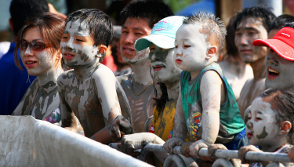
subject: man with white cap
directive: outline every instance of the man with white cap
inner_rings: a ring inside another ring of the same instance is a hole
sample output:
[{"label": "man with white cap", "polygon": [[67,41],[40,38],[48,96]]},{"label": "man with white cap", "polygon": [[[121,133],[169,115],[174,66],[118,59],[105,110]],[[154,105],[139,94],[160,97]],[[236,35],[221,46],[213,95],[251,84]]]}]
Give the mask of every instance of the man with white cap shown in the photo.
[{"label": "man with white cap", "polygon": [[[156,106],[153,113],[153,118],[151,130],[148,132],[154,131],[155,134],[151,133],[137,133],[129,135],[125,135],[122,140],[122,151],[129,154],[133,153],[134,149],[138,149],[149,143],[159,144],[163,144],[166,140],[172,137],[173,133],[172,129],[173,127],[173,120],[175,112],[175,108],[177,101],[179,93],[179,86],[181,71],[175,64],[173,60],[173,57],[175,45],[174,46],[176,32],[183,22],[184,17],[180,16],[171,16],[163,19],[156,23],[151,32],[151,35],[140,38],[136,41],[135,45],[135,49],[138,51],[145,49],[149,47],[150,51],[149,55],[149,59],[151,66],[151,74],[155,81],[160,83],[160,88],[162,92],[161,96],[155,99],[156,101]],[[156,154],[162,163],[168,154]],[[155,165],[159,166],[160,162],[157,160],[155,160]]]}]

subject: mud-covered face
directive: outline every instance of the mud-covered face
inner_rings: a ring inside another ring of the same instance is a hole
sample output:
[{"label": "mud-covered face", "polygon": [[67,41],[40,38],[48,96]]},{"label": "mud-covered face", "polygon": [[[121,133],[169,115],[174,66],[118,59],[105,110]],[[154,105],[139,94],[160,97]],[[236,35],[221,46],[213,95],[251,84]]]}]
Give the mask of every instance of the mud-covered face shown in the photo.
[{"label": "mud-covered face", "polygon": [[149,26],[148,21],[144,19],[134,18],[127,18],[123,26],[122,27],[122,31],[120,39],[120,45],[123,61],[128,63],[133,64],[141,60],[148,59],[149,52],[149,48],[140,51],[136,51],[134,47],[135,41],[139,38],[150,35],[151,31],[151,29]]},{"label": "mud-covered face", "polygon": [[154,79],[156,79],[156,81],[166,83],[173,83],[179,80],[181,71],[175,64],[173,60],[174,48],[170,49],[163,49],[153,44],[151,44],[149,48],[150,48],[149,58],[151,65],[151,74]]},{"label": "mud-covered face", "polygon": [[237,25],[237,27],[235,31],[235,43],[236,47],[237,47],[242,59],[245,63],[252,63],[259,59],[264,58],[267,52],[267,47],[261,46],[255,46],[252,44],[254,40],[259,39],[266,39],[268,38],[267,31],[264,27],[262,23],[262,19],[258,18],[249,17],[244,19]]},{"label": "mud-covered face", "polygon": [[176,65],[181,69],[190,72],[198,72],[202,70],[206,65],[207,61],[206,58],[208,45],[210,45],[210,44],[206,42],[206,38],[205,34],[201,33],[202,26],[197,24],[183,24],[178,30],[176,34],[175,45],[175,49],[174,60]]},{"label": "mud-covered face", "polygon": [[269,143],[272,143],[277,136],[279,132],[279,126],[276,120],[276,116],[275,112],[271,109],[271,104],[268,102],[264,101],[262,97],[257,97],[252,103],[252,104],[248,112],[248,121],[246,124],[246,129],[247,137],[249,141],[250,144],[258,146],[265,146],[272,145]]},{"label": "mud-covered face", "polygon": [[83,22],[80,22],[80,20],[76,20],[74,21],[69,21],[66,25],[61,42],[61,49],[64,60],[66,65],[70,67],[79,66],[90,64],[94,62],[102,56],[99,53],[99,47],[94,45],[94,40],[93,36],[90,35],[89,27],[90,26]]},{"label": "mud-covered face", "polygon": [[277,54],[274,50],[270,49],[266,56],[265,62],[267,71],[266,76],[265,85],[269,88],[284,89],[288,88],[292,88],[294,85],[294,61],[290,61],[283,58]]},{"label": "mud-covered face", "polygon": [[[29,45],[25,50],[21,50],[20,53],[21,59],[29,74],[30,75],[37,76],[53,68],[57,55],[57,51],[52,53],[52,50],[50,53],[50,48],[46,48],[42,50],[38,51],[32,50]],[[24,40],[27,42],[40,42],[45,43],[41,35],[40,31],[37,27],[33,27],[26,30],[24,33],[22,40]]]}]

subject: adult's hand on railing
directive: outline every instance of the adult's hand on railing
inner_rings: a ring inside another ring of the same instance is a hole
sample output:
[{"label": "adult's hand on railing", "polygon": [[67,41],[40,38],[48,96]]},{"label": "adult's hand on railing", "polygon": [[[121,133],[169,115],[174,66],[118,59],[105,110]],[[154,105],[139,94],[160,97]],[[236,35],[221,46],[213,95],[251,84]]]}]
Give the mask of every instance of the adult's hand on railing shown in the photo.
[{"label": "adult's hand on railing", "polygon": [[216,150],[220,149],[225,150],[229,150],[226,148],[227,147],[222,144],[212,144],[208,146],[208,152],[209,156],[214,157],[215,157],[215,154],[213,154],[217,151]]},{"label": "adult's hand on railing", "polygon": [[134,156],[138,156],[139,154],[140,153],[134,151],[137,149],[141,149],[146,145],[150,143],[157,144],[163,144],[164,142],[161,138],[156,135],[152,133],[144,132],[140,133],[137,133],[123,136],[120,147],[122,152]]},{"label": "adult's hand on railing", "polygon": [[250,163],[250,161],[246,160],[245,161],[245,156],[247,152],[251,151],[258,152],[264,152],[260,150],[259,149],[252,145],[247,145],[249,146],[244,146],[239,149],[238,153],[238,157],[241,159],[242,163]]},{"label": "adult's hand on railing", "polygon": [[176,137],[174,137],[168,140],[164,143],[163,147],[169,154],[173,154],[173,148],[176,146],[180,146],[184,143],[183,139]]},{"label": "adult's hand on railing", "polygon": [[111,123],[109,126],[109,130],[111,134],[109,134],[113,137],[117,137],[115,138],[120,139],[123,135],[128,134],[129,134],[133,133],[133,129],[130,123],[126,118],[121,115],[118,115]]},{"label": "adult's hand on railing", "polygon": [[[222,144],[212,144],[208,146],[208,153],[211,158],[212,156],[212,160],[213,158],[214,160],[218,158],[216,157],[215,152],[218,150],[229,150]],[[225,158],[229,160],[231,164],[235,167],[240,167],[241,163],[239,159],[229,158]]]},{"label": "adult's hand on railing", "polygon": [[[188,149],[186,148],[184,149],[189,150],[189,156],[193,157],[194,159],[199,158],[205,161],[213,162],[213,159],[211,157],[201,156],[199,154],[200,149],[203,148],[207,148],[208,146],[208,145],[205,141],[201,139],[202,140],[198,140],[190,145]],[[185,154],[187,155],[187,150]]]}]

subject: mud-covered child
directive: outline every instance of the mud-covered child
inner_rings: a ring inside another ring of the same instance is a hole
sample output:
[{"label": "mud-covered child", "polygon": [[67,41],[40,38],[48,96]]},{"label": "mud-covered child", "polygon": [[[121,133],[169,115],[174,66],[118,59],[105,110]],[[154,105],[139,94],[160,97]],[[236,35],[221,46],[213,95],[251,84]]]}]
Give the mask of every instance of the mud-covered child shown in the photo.
[{"label": "mud-covered child", "polygon": [[86,137],[88,137],[102,143],[106,144],[116,139],[109,128],[109,126],[116,117],[121,114],[121,110],[116,91],[116,79],[112,71],[101,63],[100,62],[106,54],[107,47],[113,35],[112,24],[108,15],[97,9],[81,9],[68,15],[64,33],[61,42],[61,48],[65,64],[73,69],[65,72],[58,77],[58,87],[61,103],[61,111],[62,127],[74,128],[73,115],[76,115],[83,128]]},{"label": "mud-covered child", "polygon": [[224,76],[220,67],[216,62],[219,58],[223,45],[226,33],[225,27],[222,21],[211,14],[198,13],[189,17],[178,30],[176,34],[174,60],[177,66],[184,71],[182,73],[180,91],[175,114],[173,128],[173,133],[174,137],[170,139],[164,144],[164,148],[170,153],[173,153],[173,147],[182,145],[189,132],[191,144],[183,145],[181,149],[183,155],[199,158],[198,151],[201,147],[217,142],[225,145],[230,149],[237,149],[247,143],[245,131],[245,124],[241,116],[232,90]]}]

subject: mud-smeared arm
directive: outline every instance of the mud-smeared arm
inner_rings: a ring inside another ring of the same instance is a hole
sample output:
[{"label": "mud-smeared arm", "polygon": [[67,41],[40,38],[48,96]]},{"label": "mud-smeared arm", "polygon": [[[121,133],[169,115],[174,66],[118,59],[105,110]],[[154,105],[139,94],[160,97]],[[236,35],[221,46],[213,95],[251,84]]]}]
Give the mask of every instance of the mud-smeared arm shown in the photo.
[{"label": "mud-smeared arm", "polygon": [[77,124],[76,120],[74,116],[74,114],[70,107],[67,103],[65,99],[65,86],[63,78],[61,77],[62,75],[62,74],[58,77],[57,84],[60,101],[60,105],[61,117],[62,124],[61,127],[65,127],[64,128],[74,132],[77,132]]},{"label": "mud-smeared arm", "polygon": [[121,112],[123,116],[127,119],[128,119],[129,122],[132,123],[131,120],[131,109],[129,103],[129,102],[125,93],[121,85],[117,79],[116,82],[116,89],[119,102],[121,108]]},{"label": "mud-smeared arm", "polygon": [[220,116],[220,110],[222,85],[222,81],[219,75],[214,71],[207,71],[202,77],[200,86],[200,90],[202,101],[202,118],[201,122],[202,130],[202,139],[195,142],[190,146],[189,145],[190,155],[191,156],[195,158],[199,158],[199,154],[198,152],[201,148],[206,147],[207,147],[207,145],[215,143],[217,136],[219,132]]},{"label": "mud-smeared arm", "polygon": [[187,135],[187,129],[185,121],[185,119],[183,111],[182,103],[181,90],[179,90],[179,95],[177,103],[176,108],[175,114],[173,122],[173,131],[174,137],[166,141],[164,145],[163,146],[166,151],[171,154],[173,154],[173,148],[176,146],[181,146],[185,139]]},{"label": "mud-smeared arm", "polygon": [[104,144],[108,144],[112,141],[116,141],[117,140],[121,137],[120,132],[118,126],[117,129],[119,136],[115,137],[112,136],[116,136],[111,133],[111,129],[109,127],[115,118],[119,115],[121,115],[121,109],[119,104],[117,95],[116,90],[116,79],[114,75],[107,70],[97,70],[93,75],[97,89],[97,95],[102,107],[102,110],[105,122],[105,127],[96,133],[90,138]]}]

